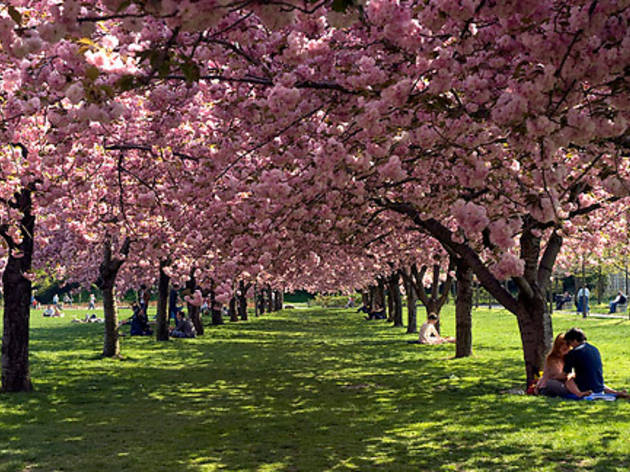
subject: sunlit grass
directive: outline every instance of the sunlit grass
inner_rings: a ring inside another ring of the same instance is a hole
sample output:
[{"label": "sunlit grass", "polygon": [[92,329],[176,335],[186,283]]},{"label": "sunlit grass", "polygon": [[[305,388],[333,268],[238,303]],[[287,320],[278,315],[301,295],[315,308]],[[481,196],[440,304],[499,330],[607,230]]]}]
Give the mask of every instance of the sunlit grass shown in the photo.
[{"label": "sunlit grass", "polygon": [[[0,395],[0,471],[372,471],[627,471],[630,467],[630,404],[626,402],[574,402],[502,393],[523,383],[524,370],[515,318],[502,310],[477,310],[474,314],[474,357],[453,360],[454,346],[422,346],[406,343],[415,337],[384,322],[368,322],[352,311],[311,309],[286,311],[249,321],[208,328],[204,338],[156,343],[153,338],[122,338],[123,360],[101,359],[103,325],[70,323],[72,312],[60,319],[42,318],[38,312],[32,314],[31,357],[35,394]],[[607,384],[630,387],[630,320],[579,319],[576,315],[555,314],[553,328],[557,331],[576,325],[584,328],[590,340],[602,351]],[[443,313],[443,334],[454,335],[452,306]]]}]

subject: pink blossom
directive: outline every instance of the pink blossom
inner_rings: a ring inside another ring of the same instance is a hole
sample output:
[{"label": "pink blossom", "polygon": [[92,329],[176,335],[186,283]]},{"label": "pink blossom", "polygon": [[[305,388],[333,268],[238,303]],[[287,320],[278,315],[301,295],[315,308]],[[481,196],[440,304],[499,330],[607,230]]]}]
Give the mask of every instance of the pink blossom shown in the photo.
[{"label": "pink blossom", "polygon": [[500,280],[505,280],[514,276],[522,276],[523,274],[525,265],[523,260],[510,253],[507,253],[502,256],[498,263],[493,265],[491,268],[492,273]]},{"label": "pink blossom", "polygon": [[70,102],[74,104],[78,104],[82,100],[84,96],[84,92],[82,84],[78,82],[75,82],[66,89],[66,96],[70,101]]},{"label": "pink blossom", "polygon": [[485,208],[472,202],[466,202],[460,198],[454,204],[452,208],[452,214],[460,226],[465,232],[467,236],[472,237],[477,235],[488,226],[489,222]]}]

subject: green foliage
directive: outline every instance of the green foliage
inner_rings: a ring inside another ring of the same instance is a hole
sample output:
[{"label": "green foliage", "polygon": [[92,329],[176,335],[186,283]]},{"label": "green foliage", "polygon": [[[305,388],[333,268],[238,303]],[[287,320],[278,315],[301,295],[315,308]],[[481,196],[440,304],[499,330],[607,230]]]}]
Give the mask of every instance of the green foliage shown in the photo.
[{"label": "green foliage", "polygon": [[[318,306],[328,308],[338,308],[345,307],[348,301],[348,296],[346,295],[341,296],[335,295],[325,295],[317,294],[314,299],[308,301],[308,306]],[[359,300],[359,306],[360,304],[360,296],[355,294],[353,297],[355,300],[355,305],[357,304],[357,300]]]},{"label": "green foliage", "polygon": [[[31,344],[32,372],[36,393],[0,396],[0,471],[195,471],[387,471],[621,472],[630,469],[630,402],[576,402],[504,393],[523,382],[524,371],[516,318],[503,310],[475,310],[473,317],[474,357],[453,360],[454,345],[422,346],[405,342],[416,337],[384,322],[368,322],[351,310],[293,310],[211,328],[203,338],[158,343],[151,338],[122,338],[123,360],[101,359],[103,325],[70,324],[69,318],[45,319],[35,312],[32,317]],[[566,314],[554,314],[555,332],[577,325],[585,329],[590,341],[601,349],[607,383],[616,386],[630,386],[630,321],[586,319]],[[443,334],[454,335],[453,306],[447,306],[442,313]]]},{"label": "green foliage", "polygon": [[303,290],[299,290],[294,292],[285,294],[284,297],[284,301],[287,303],[305,303],[314,298],[315,296]]},{"label": "green foliage", "polygon": [[333,0],[332,5],[332,9],[337,12],[346,12],[347,8],[351,6],[353,4],[352,0]]}]

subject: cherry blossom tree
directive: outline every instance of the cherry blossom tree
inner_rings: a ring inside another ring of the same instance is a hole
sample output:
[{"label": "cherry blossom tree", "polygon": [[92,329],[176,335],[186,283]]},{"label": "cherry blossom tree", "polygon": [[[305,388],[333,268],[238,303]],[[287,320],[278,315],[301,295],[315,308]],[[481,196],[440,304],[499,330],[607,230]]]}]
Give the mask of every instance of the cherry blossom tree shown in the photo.
[{"label": "cherry blossom tree", "polygon": [[[42,109],[51,128],[47,138],[60,154],[69,136],[105,140],[107,149],[144,151],[178,157],[196,171],[194,179],[183,179],[179,199],[200,189],[211,189],[216,198],[204,214],[226,215],[226,202],[241,198],[240,211],[266,215],[286,211],[288,223],[303,230],[286,236],[312,233],[340,237],[358,230],[357,215],[386,209],[401,214],[409,223],[437,240],[467,275],[471,269],[485,288],[518,318],[528,381],[539,371],[553,332],[544,297],[563,240],[574,231],[589,231],[581,217],[603,208],[626,205],[630,186],[627,133],[629,105],[626,69],[630,52],[629,6],[617,1],[430,1],[425,3],[373,0],[359,6],[344,2],[241,4],[211,1],[187,2],[102,1],[88,4],[67,0],[61,3],[18,1],[2,12],[2,61],[8,63],[2,108],[3,137],[11,143],[29,111]],[[267,229],[278,219],[262,218],[247,226],[249,234],[228,226],[219,238],[242,244],[268,232],[255,246],[266,263],[279,239]],[[122,117],[133,120],[123,101],[139,102],[143,119],[134,121],[140,134],[121,136],[109,133],[106,125]],[[501,281],[511,277],[520,290],[516,297],[505,290]]]}]

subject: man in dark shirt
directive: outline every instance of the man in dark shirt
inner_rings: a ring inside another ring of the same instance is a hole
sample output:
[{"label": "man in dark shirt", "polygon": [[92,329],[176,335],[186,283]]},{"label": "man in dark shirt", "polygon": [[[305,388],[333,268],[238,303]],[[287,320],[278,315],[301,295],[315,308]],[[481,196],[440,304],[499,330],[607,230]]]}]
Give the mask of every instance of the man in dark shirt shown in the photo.
[{"label": "man in dark shirt", "polygon": [[571,328],[566,332],[564,337],[566,342],[573,348],[565,357],[564,372],[568,374],[575,370],[575,382],[581,391],[586,391],[590,390],[596,393],[608,393],[627,398],[628,396],[627,392],[614,390],[608,387],[604,384],[602,363],[600,354],[597,348],[586,342],[586,337],[583,331],[578,328]]}]

